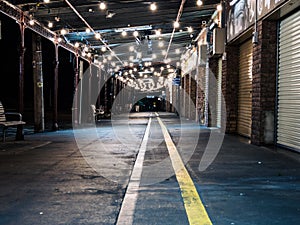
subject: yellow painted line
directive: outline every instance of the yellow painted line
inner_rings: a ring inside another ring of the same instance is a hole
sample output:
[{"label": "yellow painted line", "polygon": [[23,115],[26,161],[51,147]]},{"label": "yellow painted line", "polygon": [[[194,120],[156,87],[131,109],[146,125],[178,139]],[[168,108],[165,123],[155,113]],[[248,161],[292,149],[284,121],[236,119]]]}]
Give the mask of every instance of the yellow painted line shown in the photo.
[{"label": "yellow painted line", "polygon": [[164,137],[169,153],[171,160],[181,192],[184,203],[185,208],[189,222],[189,224],[194,225],[213,225],[200,198],[195,186],[177,150],[177,149],[170,136],[165,125],[163,123],[161,119],[158,116],[157,119],[161,127]]}]

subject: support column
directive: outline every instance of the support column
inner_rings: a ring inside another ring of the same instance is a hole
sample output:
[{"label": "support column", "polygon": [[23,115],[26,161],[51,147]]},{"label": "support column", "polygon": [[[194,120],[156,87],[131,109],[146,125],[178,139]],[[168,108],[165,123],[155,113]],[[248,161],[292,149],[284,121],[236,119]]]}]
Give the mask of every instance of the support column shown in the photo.
[{"label": "support column", "polygon": [[226,126],[226,133],[235,133],[237,129],[238,101],[238,84],[239,72],[236,63],[232,62],[238,62],[239,58],[239,46],[226,46],[226,58],[222,64],[222,90],[226,105],[226,117],[227,121]]},{"label": "support column", "polygon": [[92,122],[94,121],[93,117],[93,113],[92,109],[90,105],[93,104],[91,99],[92,87],[92,68],[91,59],[89,62],[89,69],[88,86],[88,110],[89,114],[88,118],[88,122]]},{"label": "support column", "polygon": [[204,114],[205,106],[204,108],[205,102],[205,70],[206,72],[205,66],[201,65],[200,64],[197,68],[197,75],[196,80],[197,78],[196,97],[196,108],[197,112],[196,117],[196,121],[200,123],[202,125],[204,125],[205,121],[204,120]]},{"label": "support column", "polygon": [[98,66],[97,71],[98,84],[98,88],[97,103],[97,104],[100,109],[101,103],[101,68],[99,67]]},{"label": "support column", "polygon": [[33,71],[34,93],[34,132],[43,132],[45,128],[44,123],[44,106],[43,85],[43,80],[42,59],[42,49],[41,36],[36,34],[37,33],[33,33],[32,36],[33,61],[32,63],[33,67]]},{"label": "support column", "polygon": [[[19,67],[19,88],[18,109],[19,113],[24,114],[24,70],[24,64],[25,46],[24,37],[25,29],[24,16],[22,12],[21,19],[21,20],[19,24],[20,26],[20,33],[21,39],[20,44]],[[17,126],[16,140],[24,140],[23,125],[18,125],[20,126]]]},{"label": "support column", "polygon": [[257,145],[270,144],[274,144],[274,120],[276,97],[276,63],[277,41],[277,26],[276,21],[259,21],[257,26],[258,32],[258,43],[253,46],[253,60],[252,75],[253,79],[252,86],[252,124],[251,143]]},{"label": "support column", "polygon": [[74,79],[74,93],[73,110],[73,121],[75,126],[78,126],[79,122],[78,113],[78,91],[79,73],[79,57],[78,50],[76,50],[75,57],[75,66],[74,70],[75,74]]},{"label": "support column", "polygon": [[58,126],[58,90],[58,73],[59,63],[58,52],[58,48],[59,46],[57,42],[55,42],[55,62],[54,75],[54,79],[53,96],[53,122],[52,129],[53,131],[57,131],[59,127]]}]

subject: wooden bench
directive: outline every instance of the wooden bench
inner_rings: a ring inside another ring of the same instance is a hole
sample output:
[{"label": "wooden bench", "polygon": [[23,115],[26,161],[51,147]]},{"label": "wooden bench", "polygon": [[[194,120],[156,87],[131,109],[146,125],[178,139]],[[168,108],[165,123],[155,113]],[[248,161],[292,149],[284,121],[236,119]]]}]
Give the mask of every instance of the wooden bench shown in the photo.
[{"label": "wooden bench", "polygon": [[22,122],[22,116],[20,113],[14,112],[5,112],[4,108],[0,100],[0,126],[3,126],[3,142],[5,142],[6,136],[6,129],[7,131],[8,127],[17,126],[17,130],[16,137],[17,140],[23,139],[23,125],[26,124],[23,120]]}]

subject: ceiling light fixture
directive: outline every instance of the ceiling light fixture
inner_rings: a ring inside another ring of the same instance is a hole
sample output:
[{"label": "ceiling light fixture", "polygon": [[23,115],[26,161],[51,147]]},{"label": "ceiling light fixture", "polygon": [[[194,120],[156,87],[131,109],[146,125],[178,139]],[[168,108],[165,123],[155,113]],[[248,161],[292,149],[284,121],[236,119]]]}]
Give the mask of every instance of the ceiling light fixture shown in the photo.
[{"label": "ceiling light fixture", "polygon": [[217,5],[217,10],[220,11],[222,11],[222,5],[220,4]]},{"label": "ceiling light fixture", "polygon": [[190,34],[191,33],[193,32],[193,28],[192,27],[188,27],[187,30]]},{"label": "ceiling light fixture", "polygon": [[[93,29],[89,24],[76,9],[70,2],[69,0],[65,0],[65,1],[67,4],[80,19],[85,23],[88,28],[90,28],[93,33],[96,33]],[[100,38],[100,40],[109,51],[112,51],[110,47],[106,44],[102,38]],[[124,64],[120,58],[116,55],[113,56],[122,64]]]},{"label": "ceiling light fixture", "polygon": [[123,37],[127,36],[127,33],[124,29],[121,34]]},{"label": "ceiling light fixture", "polygon": [[114,11],[107,10],[106,13],[106,18],[111,18],[117,13],[112,12]]},{"label": "ceiling light fixture", "polygon": [[[183,7],[186,1],[187,0],[182,0],[181,3],[180,8],[179,8],[176,20],[178,22],[181,16],[183,11]],[[171,45],[174,35],[175,31],[175,27],[174,27],[171,35],[167,50],[167,54],[166,54],[165,58],[166,60],[171,46]]]},{"label": "ceiling light fixture", "polygon": [[51,1],[49,0],[44,0],[44,3],[49,3]]}]

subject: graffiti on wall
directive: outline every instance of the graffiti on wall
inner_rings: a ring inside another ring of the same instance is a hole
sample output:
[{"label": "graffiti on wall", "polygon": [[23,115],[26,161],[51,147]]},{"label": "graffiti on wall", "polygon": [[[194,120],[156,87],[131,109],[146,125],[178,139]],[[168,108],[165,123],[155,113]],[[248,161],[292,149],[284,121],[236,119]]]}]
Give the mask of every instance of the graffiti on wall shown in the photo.
[{"label": "graffiti on wall", "polygon": [[259,19],[266,15],[277,7],[284,2],[289,0],[230,0],[229,3],[229,8],[227,16],[227,40],[229,41],[236,37],[255,23],[255,18]]}]

